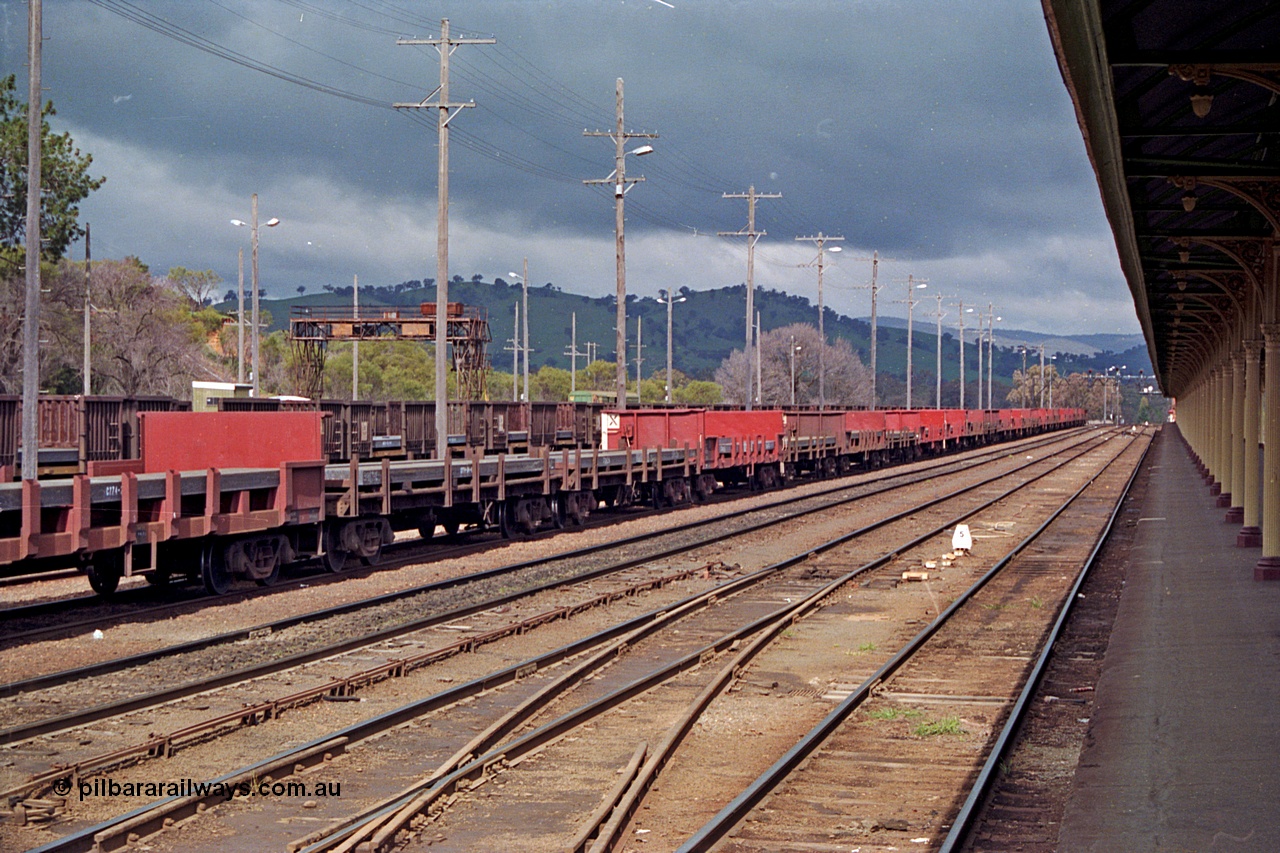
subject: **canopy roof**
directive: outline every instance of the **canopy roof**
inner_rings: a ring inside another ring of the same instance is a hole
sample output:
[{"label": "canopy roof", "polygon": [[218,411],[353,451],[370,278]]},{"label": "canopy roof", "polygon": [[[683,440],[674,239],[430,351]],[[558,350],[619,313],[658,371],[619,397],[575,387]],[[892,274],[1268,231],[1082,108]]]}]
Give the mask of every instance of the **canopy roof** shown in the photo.
[{"label": "canopy roof", "polygon": [[1042,0],[1064,81],[1069,89],[1159,381],[1166,394],[1181,394],[1227,351],[1257,336],[1259,322],[1278,317],[1263,295],[1275,299],[1274,241],[1280,229],[1280,3],[1270,0]]}]

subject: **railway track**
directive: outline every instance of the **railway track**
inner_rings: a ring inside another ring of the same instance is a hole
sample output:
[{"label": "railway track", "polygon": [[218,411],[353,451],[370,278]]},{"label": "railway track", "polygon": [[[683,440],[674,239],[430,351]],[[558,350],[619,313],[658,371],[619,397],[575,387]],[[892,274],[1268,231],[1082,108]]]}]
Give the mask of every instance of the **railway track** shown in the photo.
[{"label": "railway track", "polygon": [[[161,618],[198,608],[212,599],[201,587],[188,585],[133,586],[106,598],[92,593],[0,607],[0,648],[102,627],[120,619]],[[297,567],[294,575],[269,587],[242,584],[216,601],[238,601],[284,593],[298,587],[332,583],[423,561],[466,556],[506,543],[494,530],[470,530],[448,544],[414,538],[397,542],[385,549],[384,558],[377,567],[353,567],[339,573],[326,572],[317,560]],[[877,480],[920,479],[932,472],[943,473],[978,460],[1006,455],[1016,448],[1039,448],[1079,434],[1082,430],[1071,430],[905,465],[903,473],[884,471],[852,475],[859,482],[874,476]],[[663,510],[637,510],[592,515],[585,528],[597,529]],[[45,574],[3,579],[9,585],[42,583]],[[730,503],[743,497],[741,493],[730,491],[713,494],[712,503]],[[62,580],[79,573],[59,572],[55,578]],[[798,497],[777,501],[802,500]],[[549,530],[537,536],[552,535]]]},{"label": "railway track", "polygon": [[[721,651],[732,646],[734,642],[739,642],[751,635],[753,631],[748,629],[745,633],[740,633],[746,629],[739,628],[737,635],[729,636],[733,632],[727,633],[721,632],[719,641],[714,642],[709,646],[703,646],[690,653],[692,657],[685,655],[682,659],[684,663],[676,662],[676,672],[680,672],[682,666],[686,669],[707,663],[712,659],[705,656],[711,654],[714,658],[717,648]],[[767,582],[761,581],[757,592],[763,595],[765,601],[773,601],[779,597],[788,598],[793,596],[782,595],[778,590],[788,591],[786,584],[797,584],[811,588],[816,584],[811,576],[807,579],[803,576],[807,569],[799,569],[800,577],[780,578],[774,578]],[[713,609],[700,611],[702,615],[695,617],[705,620],[713,620],[717,618],[723,618],[729,609],[738,609],[745,608],[748,612],[753,608],[759,609],[762,605],[758,599],[753,605],[750,598],[746,593],[741,593],[733,599],[734,603],[733,608],[728,608],[724,596],[729,594],[726,589],[712,593],[720,599],[720,603]],[[335,750],[345,747],[351,740],[353,736],[352,732],[337,734],[318,743],[312,743],[308,748],[312,750],[306,756],[300,755],[294,756],[300,759],[294,763],[303,764],[312,759],[322,761],[325,753],[332,755]],[[528,677],[534,673],[541,673],[542,669],[535,662],[534,669],[525,673],[524,677],[518,678],[515,674],[523,667],[529,667],[529,662],[514,664],[514,669],[507,667],[512,670],[510,681],[524,681],[526,686],[533,683]],[[897,523],[915,522],[913,515],[921,511],[920,507],[912,507],[893,520]],[[256,767],[246,768],[244,772],[261,777],[263,773],[272,773],[271,769],[266,769],[266,765],[261,765]],[[144,820],[131,824],[131,828],[126,828],[122,837],[127,838],[129,833],[141,830],[147,822]],[[402,709],[395,712],[388,718],[384,715],[385,719],[394,719],[402,723],[406,720],[405,714],[412,714]],[[800,552],[795,561],[797,563],[803,561],[816,552],[811,549],[805,549]],[[625,656],[624,660],[639,660],[641,656],[635,655],[634,644],[627,647],[633,650]],[[1031,466],[1021,466],[1025,467],[1032,467],[1037,466],[1046,467],[1046,463],[1041,458],[1031,462]],[[601,679],[593,676],[591,682],[593,689],[602,688],[602,684],[597,684]],[[626,669],[616,664],[608,669],[617,673],[621,673]],[[846,536],[860,535],[864,536],[869,530],[862,529]],[[882,555],[881,560],[886,561],[898,552],[894,551],[886,555]],[[712,628],[704,627],[700,633],[717,633]],[[366,729],[363,734],[355,739],[360,740],[371,736]],[[107,832],[110,837],[115,838],[120,833],[109,832],[105,828],[102,832]],[[776,566],[771,570],[775,573],[781,572],[784,567]],[[181,810],[180,806],[177,811],[172,811],[167,815],[170,819]],[[287,769],[292,769],[293,765],[286,762],[281,766]],[[480,690],[483,691],[489,689],[482,680]],[[956,500],[957,498],[948,496],[938,500]],[[465,770],[463,778],[467,778],[465,772],[474,773],[476,769]],[[882,520],[877,524],[877,528],[889,522]],[[466,768],[460,768],[451,772],[463,772]],[[664,640],[661,644],[670,645],[669,640]],[[485,694],[481,693],[469,694],[473,697]],[[77,849],[73,846],[65,847],[59,849]],[[1005,474],[1006,477],[1018,477],[1013,474]],[[685,631],[694,629],[681,628],[676,630]],[[274,773],[276,778],[280,777],[277,769]],[[1026,484],[1019,484],[1018,489],[1024,488]],[[735,584],[744,579],[734,579]],[[796,595],[800,594],[797,590],[791,590]],[[350,707],[345,703],[339,703],[345,707]],[[341,744],[335,745],[339,740],[343,740]],[[480,778],[490,778],[482,774]],[[687,601],[684,606],[691,606]],[[761,630],[759,625],[755,630]],[[574,653],[581,653],[581,649]],[[140,814],[138,820],[143,819]],[[641,692],[648,693],[647,689]],[[688,641],[683,644],[688,646]],[[579,688],[580,693],[584,688]],[[202,778],[210,778],[209,775]],[[161,824],[163,824],[163,818],[161,818]],[[473,698],[473,701],[480,701]],[[606,696],[611,694],[606,692]],[[365,726],[370,725],[365,722]],[[307,752],[306,748],[302,752]],[[448,693],[453,691],[444,691]]]},{"label": "railway track", "polygon": [[[938,473],[932,466],[925,471],[871,482],[857,482],[790,496],[763,506],[758,505],[680,524],[666,529],[662,538],[646,534],[442,580],[315,611],[297,613],[267,622],[113,659],[109,659],[66,670],[48,671],[22,680],[0,685],[0,697],[13,696],[73,681],[77,682],[179,656],[278,635],[296,626],[318,624],[335,617],[369,611],[369,622],[404,621],[403,611],[450,609],[449,605],[428,601],[425,597],[482,583],[497,583],[500,579],[535,570],[540,574],[530,586],[551,577],[572,577],[588,568],[586,561],[597,560],[611,549],[626,549],[632,558],[662,555],[665,550],[676,553],[688,546],[704,544],[703,532],[723,523],[758,526],[796,509],[829,501],[842,502],[892,492],[921,482]],[[1039,441],[1013,449],[1015,453],[1062,444],[1069,445],[1079,438],[1065,437],[1050,444]],[[0,731],[0,743],[37,732]],[[943,471],[958,472],[972,464],[972,460],[961,460]],[[1008,453],[991,456],[984,454],[987,459],[1009,457]],[[680,541],[674,545],[666,544],[674,537]],[[110,622],[98,622],[105,627],[110,628]]]},{"label": "railway track", "polygon": [[[505,605],[521,591],[534,592],[545,584],[561,585],[628,568],[648,560],[664,559],[803,514],[817,508],[837,506],[915,486],[920,480],[910,477],[903,482],[826,490],[812,495],[791,497],[764,507],[738,511],[669,528],[662,536],[645,535],[517,564],[305,614],[69,670],[53,672],[0,686],[0,696],[11,698],[7,726],[0,731],[0,745],[66,729],[340,653],[441,621],[463,618],[476,611]],[[339,618],[357,621],[343,630],[347,637],[324,643],[316,639],[335,632],[323,626]],[[217,675],[193,680],[182,675],[204,667]],[[515,591],[499,594],[497,590],[522,574]],[[257,655],[267,662],[247,660],[256,654],[245,644],[262,646]],[[52,716],[42,711],[52,704],[64,712]],[[290,644],[290,630],[304,637]],[[75,689],[50,693],[61,685],[70,685]],[[165,686],[153,692],[147,686],[158,683]],[[119,675],[127,670],[136,673],[132,678]]]},{"label": "railway track", "polygon": [[953,850],[963,841],[973,809],[999,765],[1005,743],[1016,726],[1087,567],[1096,553],[1147,446],[1144,440],[1125,450],[1126,464],[1105,467],[1072,494],[1039,525],[859,685],[795,745],[678,848],[683,853],[708,850],[753,851],[836,843],[865,849]]}]

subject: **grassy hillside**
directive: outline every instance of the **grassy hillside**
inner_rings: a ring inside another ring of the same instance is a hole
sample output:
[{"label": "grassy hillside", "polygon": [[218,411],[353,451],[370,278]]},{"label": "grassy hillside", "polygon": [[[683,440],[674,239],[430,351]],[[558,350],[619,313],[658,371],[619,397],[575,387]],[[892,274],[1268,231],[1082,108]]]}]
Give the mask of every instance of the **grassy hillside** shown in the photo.
[{"label": "grassy hillside", "polygon": [[[531,370],[547,365],[568,369],[572,316],[576,313],[578,349],[583,352],[594,341],[598,359],[614,360],[614,297],[586,297],[546,285],[529,289]],[[745,334],[745,286],[739,285],[707,291],[681,290],[687,301],[674,305],[673,340],[674,366],[693,378],[712,379],[716,369],[732,350],[742,348]],[[497,370],[510,370],[511,354],[503,349],[512,336],[513,307],[520,298],[520,285],[501,280],[488,282],[476,279],[451,282],[450,299],[487,310],[491,329],[490,361]],[[628,297],[628,362],[634,366],[636,318],[642,319],[644,371],[646,377],[665,366],[666,336],[666,307],[652,298],[640,298]],[[906,330],[889,318],[879,328],[878,365],[884,401],[903,394],[899,389],[906,375]],[[765,330],[797,322],[816,324],[816,308],[808,299],[776,291],[758,290],[756,302]],[[926,319],[916,324],[913,341],[915,399],[919,402],[934,398],[936,351],[935,327]],[[352,289],[345,287],[283,299],[263,299],[263,307],[271,316],[271,329],[286,329],[292,306],[350,306]],[[1119,353],[1105,351],[1092,355],[1064,355],[1057,363],[1061,372],[1127,364],[1130,373],[1151,372],[1144,344]],[[361,306],[412,306],[435,300],[435,286],[407,281],[393,287],[361,289]],[[866,321],[837,314],[828,308],[824,323],[828,337],[847,339],[864,363],[869,363],[870,327]],[[944,397],[954,398],[958,367],[958,344],[953,332],[943,331]],[[1014,348],[997,348],[994,373],[997,386],[1022,367],[1022,355]],[[966,339],[966,376],[971,383],[977,380],[977,352],[972,340]],[[234,303],[221,303],[218,309],[234,311]],[[1095,346],[1108,336],[1091,336]],[[1038,353],[1030,354],[1028,364],[1037,363]]]}]

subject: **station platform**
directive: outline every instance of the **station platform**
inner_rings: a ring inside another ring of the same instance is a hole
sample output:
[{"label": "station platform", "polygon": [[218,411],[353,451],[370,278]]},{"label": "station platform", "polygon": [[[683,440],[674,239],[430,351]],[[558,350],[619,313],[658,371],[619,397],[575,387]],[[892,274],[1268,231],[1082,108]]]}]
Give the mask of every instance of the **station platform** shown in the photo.
[{"label": "station platform", "polygon": [[1239,524],[1228,524],[1202,480],[1175,425],[1166,425],[1147,456],[1150,481],[1141,508],[1115,624],[1096,690],[1093,713],[1060,830],[1058,850],[1070,853],[1085,851],[1280,851],[1280,583],[1253,580],[1260,549],[1234,547]]}]

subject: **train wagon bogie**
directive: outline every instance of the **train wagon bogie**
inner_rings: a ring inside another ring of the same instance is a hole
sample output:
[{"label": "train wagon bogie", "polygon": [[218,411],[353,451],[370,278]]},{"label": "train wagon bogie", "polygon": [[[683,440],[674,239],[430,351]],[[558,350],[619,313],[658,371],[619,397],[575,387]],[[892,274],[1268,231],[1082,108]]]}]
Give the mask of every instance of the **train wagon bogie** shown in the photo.
[{"label": "train wagon bogie", "polygon": [[499,531],[505,539],[521,539],[534,535],[544,521],[550,521],[556,516],[546,500],[540,496],[510,498],[496,504]]}]

